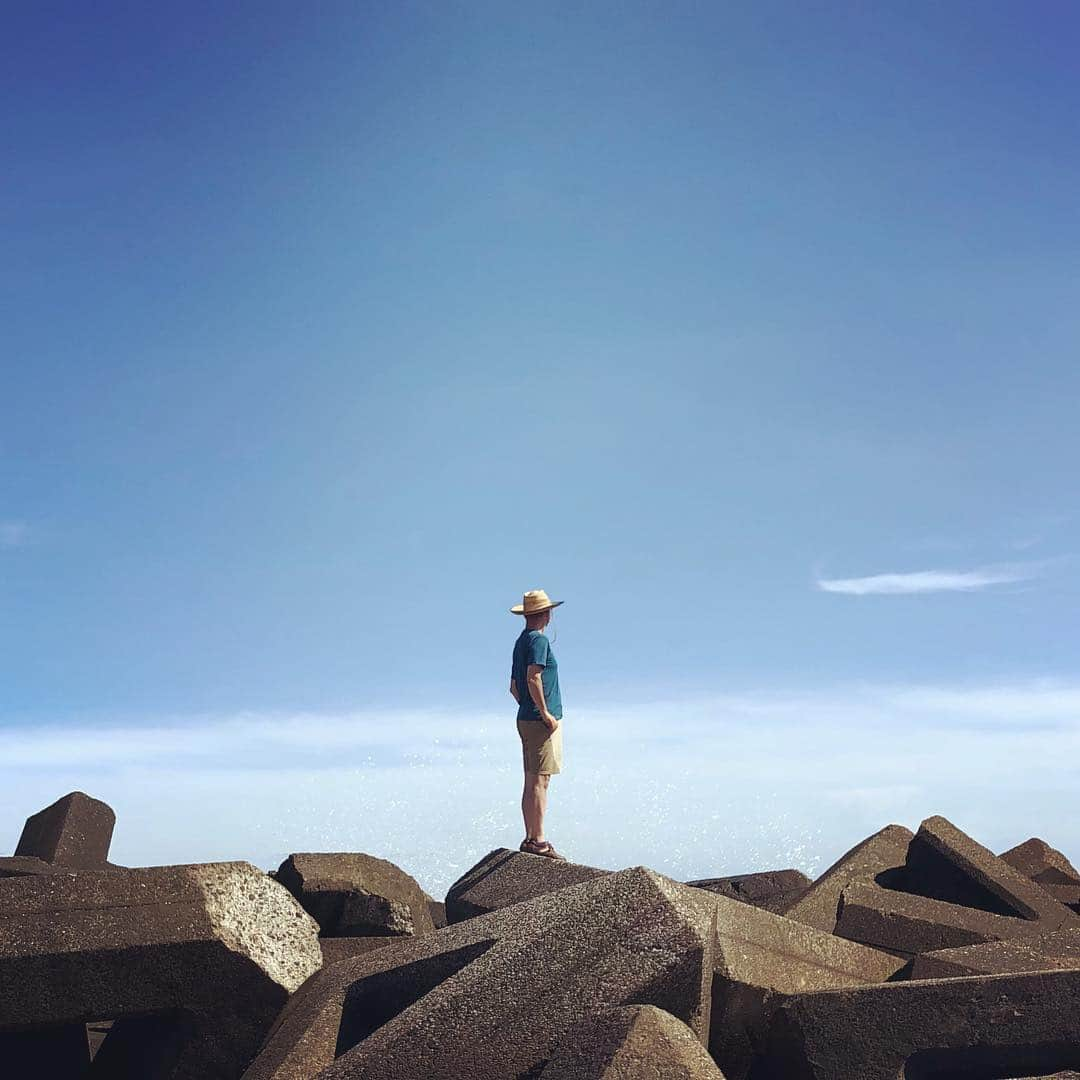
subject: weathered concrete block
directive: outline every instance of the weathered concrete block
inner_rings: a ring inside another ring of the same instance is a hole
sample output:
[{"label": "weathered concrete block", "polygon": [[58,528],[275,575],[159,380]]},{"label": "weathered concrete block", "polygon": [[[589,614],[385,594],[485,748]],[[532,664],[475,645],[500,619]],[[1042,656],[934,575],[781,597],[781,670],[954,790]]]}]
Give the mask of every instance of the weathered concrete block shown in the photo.
[{"label": "weathered concrete block", "polygon": [[1080,929],[1070,929],[1057,931],[1022,941],[998,941],[922,954],[915,958],[911,973],[911,979],[948,978],[970,975],[1019,973],[1061,969],[1080,968]]},{"label": "weathered concrete block", "polygon": [[989,941],[1026,937],[1038,932],[1034,924],[1022,919],[1000,915],[918,895],[864,884],[850,886],[843,892],[836,932],[841,937],[909,957],[919,953],[957,947]]},{"label": "weathered concrete block", "polygon": [[425,893],[411,876],[391,862],[361,853],[296,853],[289,856],[274,875],[299,901],[318,923],[322,934],[329,937],[418,935],[434,932],[434,926]]},{"label": "weathered concrete block", "polygon": [[773,912],[784,912],[805,895],[812,883],[806,875],[796,869],[785,869],[755,873],[691,881],[686,884]]},{"label": "weathered concrete block", "polygon": [[507,907],[568,886],[595,879],[610,872],[591,867],[513,851],[503,848],[493,850],[465,873],[451,886],[446,899],[446,912],[449,923],[454,924]]},{"label": "weathered concrete block", "polygon": [[925,820],[909,846],[904,885],[904,889],[949,902],[1038,923],[1044,933],[1075,922],[1076,915],[1042,889],[1028,877],[975,841],[943,817],[937,816]]},{"label": "weathered concrete block", "polygon": [[900,825],[889,825],[851,849],[819,877],[802,896],[781,913],[792,919],[831,933],[836,927],[841,894],[850,884],[875,882],[878,876],[903,867],[907,858],[908,846],[913,838],[911,831]]},{"label": "weathered concrete block", "polygon": [[747,1076],[772,1012],[785,995],[820,989],[881,982],[895,975],[905,965],[905,960],[728,898],[716,896],[716,938],[709,1049],[729,1080],[740,1080]]},{"label": "weathered concrete block", "polygon": [[1040,887],[1056,900],[1070,909],[1074,914],[1080,912],[1080,885],[1049,883],[1040,883]]},{"label": "weathered concrete block", "polygon": [[[139,1060],[142,1080],[235,1078],[253,1054],[288,995],[321,965],[316,926],[287,892],[245,862],[106,872],[58,873],[0,880],[0,1028],[9,1032],[109,1018],[117,1021],[94,1061]],[[169,1030],[183,1029],[182,1046],[156,1036],[157,1049],[141,1039],[148,1027],[123,1020],[154,1017]]]},{"label": "weathered concrete block", "polygon": [[1052,847],[1040,838],[1033,837],[1001,854],[1001,859],[1026,876],[1042,885],[1073,885],[1080,886],[1080,874],[1063,853]]},{"label": "weathered concrete block", "polygon": [[623,1004],[653,1004],[684,1020],[702,1043],[707,1039],[713,955],[715,906],[709,897],[640,868],[608,875],[475,918],[425,937],[398,940],[366,956],[334,965],[310,981],[291,1001],[244,1080],[282,1080],[319,1075],[325,1080],[428,1080],[442,1076],[462,1080],[511,1080],[540,1073],[560,1041],[583,1017]]},{"label": "weathered concrete block", "polygon": [[1080,1027],[1075,1023],[1080,1005],[1080,970],[897,983],[803,994],[786,1001],[774,1014],[767,1053],[756,1076],[789,1080],[884,1080],[968,1077],[1006,1077],[1040,1075],[1080,1066]]},{"label": "weathered concrete block", "polygon": [[[115,813],[106,803],[77,791],[65,796],[27,819],[15,852],[15,859],[35,859],[47,864],[73,870],[107,868],[108,854],[115,823]],[[28,863],[24,863],[30,873],[41,872]],[[5,868],[10,872],[18,870],[18,863]]]},{"label": "weathered concrete block", "polygon": [[0,857],[0,878],[31,876],[57,872],[64,869],[34,857],[24,856],[11,856],[7,857]]},{"label": "weathered concrete block", "polygon": [[690,1029],[671,1014],[650,1005],[632,1005],[587,1018],[563,1038],[550,1062],[540,1074],[542,1080],[645,1080],[650,1077],[666,1080],[724,1080],[723,1075]]},{"label": "weathered concrete block", "polygon": [[448,921],[445,902],[437,901],[424,891],[424,894],[428,909],[433,925],[436,930],[444,928],[448,925]]},{"label": "weathered concrete block", "polygon": [[[583,1015],[649,995],[651,1003],[681,1016],[704,1040],[711,1021],[709,1048],[730,1080],[745,1077],[776,996],[827,986],[847,986],[890,978],[904,961],[741,903],[675,883],[641,869],[600,876],[463,922],[418,942],[395,942],[362,962],[349,961],[319,975],[290,1005],[247,1080],[283,1080],[327,1068],[326,1077],[374,1076],[387,1051],[401,1052],[400,1071],[387,1070],[386,1077],[424,1077],[442,1052],[452,1056],[438,1074],[459,1077],[515,1076],[541,1064],[554,1044],[544,1033],[560,1034]],[[459,1047],[442,1029],[473,1031],[480,1024],[480,1048]],[[521,1060],[501,1058],[523,1038],[527,1039]],[[378,1013],[382,1027],[360,1019],[361,1008]],[[341,1047],[356,1046],[329,1067]]]}]

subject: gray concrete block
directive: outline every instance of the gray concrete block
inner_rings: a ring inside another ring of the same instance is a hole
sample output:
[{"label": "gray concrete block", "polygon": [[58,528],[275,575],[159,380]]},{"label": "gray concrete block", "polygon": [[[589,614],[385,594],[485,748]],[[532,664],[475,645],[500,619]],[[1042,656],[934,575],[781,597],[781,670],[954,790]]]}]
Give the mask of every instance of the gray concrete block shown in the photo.
[{"label": "gray concrete block", "polygon": [[417,939],[398,939],[366,956],[335,964],[310,981],[291,1001],[244,1080],[289,1080],[318,1074],[324,1080],[424,1080],[451,1076],[458,1080],[513,1080],[538,1073],[551,1058],[559,1041],[586,1015],[627,1004],[654,1004],[684,1021],[703,1044],[707,1039],[714,944],[714,905],[707,896],[640,868],[607,875],[481,916]]},{"label": "gray concrete block", "polygon": [[247,863],[223,863],[110,872],[58,873],[0,880],[0,1028],[9,1032],[106,1019],[117,1020],[98,1054],[119,1055],[121,1041],[139,1041],[148,1029],[119,1023],[126,1018],[160,1016],[168,1027],[188,1025],[182,1047],[170,1061],[160,1058],[142,1080],[233,1080],[252,1056],[288,995],[321,966],[316,925],[284,889]]},{"label": "gray concrete block", "polygon": [[803,994],[786,1001],[774,1014],[767,1051],[754,1076],[763,1080],[895,1080],[928,1080],[932,1078],[1040,1076],[1080,1066],[1080,1030],[1075,1019],[1080,1009],[1080,971],[1067,971],[896,983]]},{"label": "gray concrete block", "polygon": [[431,933],[435,929],[427,897],[415,879],[391,862],[362,853],[295,853],[288,856],[273,876],[291,892],[319,924],[321,933],[328,937],[417,935]]},{"label": "gray concrete block", "polygon": [[466,919],[490,913],[568,886],[595,879],[609,873],[605,870],[502,848],[493,850],[465,873],[450,887],[446,899],[446,913],[449,924],[460,923]]},{"label": "gray concrete block", "polygon": [[1004,974],[1080,968],[1080,929],[1056,931],[1027,940],[997,941],[964,947],[924,953],[915,958],[911,973],[912,979],[943,978],[987,974]]},{"label": "gray concrete block", "polygon": [[646,1080],[651,1077],[666,1080],[724,1080],[723,1074],[689,1028],[671,1014],[650,1005],[633,1005],[588,1017],[563,1038],[551,1060],[540,1075],[541,1080]]}]

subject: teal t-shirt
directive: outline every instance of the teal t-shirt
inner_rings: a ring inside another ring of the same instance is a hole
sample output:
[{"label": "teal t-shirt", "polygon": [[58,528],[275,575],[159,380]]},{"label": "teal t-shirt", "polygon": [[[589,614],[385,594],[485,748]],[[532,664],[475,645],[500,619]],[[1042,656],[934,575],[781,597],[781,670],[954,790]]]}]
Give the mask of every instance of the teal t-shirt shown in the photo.
[{"label": "teal t-shirt", "polygon": [[525,629],[516,641],[513,652],[512,673],[520,698],[520,702],[517,716],[519,720],[540,720],[540,716],[528,691],[527,678],[528,666],[534,664],[542,667],[541,680],[545,699],[549,712],[559,720],[563,716],[558,674],[558,667],[548,639],[541,631]]}]

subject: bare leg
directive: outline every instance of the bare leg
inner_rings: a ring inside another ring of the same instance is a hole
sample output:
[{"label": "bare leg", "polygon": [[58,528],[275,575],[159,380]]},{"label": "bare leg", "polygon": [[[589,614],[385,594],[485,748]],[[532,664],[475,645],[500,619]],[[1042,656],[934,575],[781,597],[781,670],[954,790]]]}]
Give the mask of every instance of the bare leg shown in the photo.
[{"label": "bare leg", "polygon": [[544,818],[546,810],[549,775],[525,772],[522,807],[527,839],[544,842]]}]

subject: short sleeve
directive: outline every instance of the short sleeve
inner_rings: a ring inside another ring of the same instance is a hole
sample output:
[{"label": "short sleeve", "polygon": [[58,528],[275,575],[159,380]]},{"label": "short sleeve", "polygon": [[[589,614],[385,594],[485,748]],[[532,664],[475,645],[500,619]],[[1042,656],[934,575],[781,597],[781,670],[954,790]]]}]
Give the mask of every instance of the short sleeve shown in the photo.
[{"label": "short sleeve", "polygon": [[529,642],[526,654],[528,665],[536,665],[542,667],[547,667],[549,655],[549,642],[545,635],[538,633],[531,636]]}]

